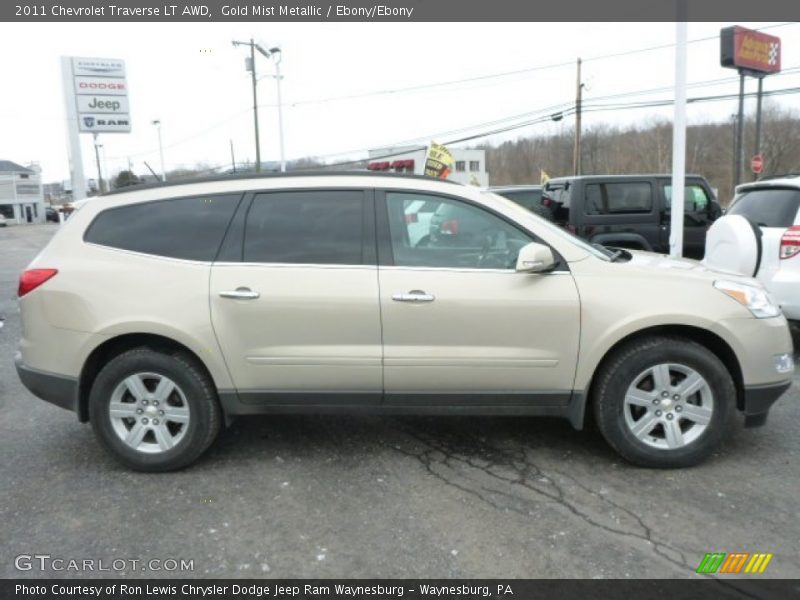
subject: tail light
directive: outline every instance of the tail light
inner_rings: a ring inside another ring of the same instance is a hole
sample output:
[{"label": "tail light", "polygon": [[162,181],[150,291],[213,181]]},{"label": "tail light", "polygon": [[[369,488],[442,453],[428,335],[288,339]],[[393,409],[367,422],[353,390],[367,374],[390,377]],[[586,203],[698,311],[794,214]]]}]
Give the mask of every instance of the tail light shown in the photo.
[{"label": "tail light", "polygon": [[443,221],[440,227],[440,233],[446,235],[457,235],[459,232],[459,221],[454,219]]},{"label": "tail light", "polygon": [[566,227],[567,231],[575,235],[577,235],[577,229],[574,225],[570,224],[567,224]]},{"label": "tail light", "polygon": [[405,214],[405,223],[408,224],[417,223],[418,221],[418,217],[417,213],[409,213]]},{"label": "tail light", "polygon": [[23,272],[20,277],[18,289],[18,297],[22,297],[40,286],[58,273],[58,269],[31,269]]},{"label": "tail light", "polygon": [[552,207],[554,203],[553,200],[547,197],[543,197],[541,201],[541,204],[548,209]]},{"label": "tail light", "polygon": [[787,259],[800,254],[800,225],[789,227],[784,233],[781,239],[779,255],[781,259]]}]

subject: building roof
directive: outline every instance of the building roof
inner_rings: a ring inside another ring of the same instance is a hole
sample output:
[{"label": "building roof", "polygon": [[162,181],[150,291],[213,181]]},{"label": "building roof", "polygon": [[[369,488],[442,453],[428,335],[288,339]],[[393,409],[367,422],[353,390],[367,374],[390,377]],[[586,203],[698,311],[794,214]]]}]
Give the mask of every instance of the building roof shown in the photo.
[{"label": "building roof", "polygon": [[33,170],[29,169],[11,161],[5,160],[0,160],[0,172],[12,172],[33,173]]}]

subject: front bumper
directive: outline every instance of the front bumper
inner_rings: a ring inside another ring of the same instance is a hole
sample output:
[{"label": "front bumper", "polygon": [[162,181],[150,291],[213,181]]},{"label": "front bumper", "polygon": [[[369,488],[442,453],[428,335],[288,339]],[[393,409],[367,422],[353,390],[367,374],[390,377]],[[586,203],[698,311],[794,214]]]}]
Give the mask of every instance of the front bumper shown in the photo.
[{"label": "front bumper", "polygon": [[15,360],[15,365],[19,378],[27,389],[33,394],[39,398],[63,408],[77,413],[78,403],[78,381],[72,378],[39,370],[26,366],[23,362],[21,354],[17,353]]},{"label": "front bumper", "polygon": [[752,386],[746,386],[744,392],[744,405],[745,427],[756,427],[764,425],[766,421],[768,413],[771,407],[792,384],[792,379],[775,384]]}]

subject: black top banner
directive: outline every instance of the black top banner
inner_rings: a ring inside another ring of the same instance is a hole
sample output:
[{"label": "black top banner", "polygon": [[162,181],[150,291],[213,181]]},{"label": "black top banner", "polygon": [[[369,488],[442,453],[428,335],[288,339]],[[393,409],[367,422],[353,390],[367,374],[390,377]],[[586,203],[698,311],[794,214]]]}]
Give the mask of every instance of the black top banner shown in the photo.
[{"label": "black top banner", "polygon": [[321,22],[325,21],[426,22],[588,21],[592,22],[639,21],[791,21],[800,20],[800,2],[794,0],[487,0],[209,0],[194,2],[163,0],[4,0],[0,4],[0,21],[57,22],[192,22],[225,21],[248,22]]}]

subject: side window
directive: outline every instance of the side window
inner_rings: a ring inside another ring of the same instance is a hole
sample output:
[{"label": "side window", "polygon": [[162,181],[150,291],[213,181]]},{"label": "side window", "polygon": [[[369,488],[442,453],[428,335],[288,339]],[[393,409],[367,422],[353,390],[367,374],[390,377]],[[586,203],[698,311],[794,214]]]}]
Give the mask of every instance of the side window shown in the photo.
[{"label": "side window", "polygon": [[638,214],[651,212],[653,205],[652,185],[647,182],[621,182],[619,183],[587,184],[585,210],[590,215],[623,214]]},{"label": "side window", "polygon": [[[535,240],[532,236],[483,209],[458,200],[422,194],[393,192],[388,192],[386,196],[392,252],[395,266],[485,269],[514,269],[520,248]],[[436,209],[428,219],[409,219],[408,209],[421,200],[425,201],[426,205],[435,204]]]},{"label": "side window", "polygon": [[245,227],[244,262],[311,264],[329,264],[358,265],[363,263],[364,229],[364,209],[365,197],[363,191],[339,190],[322,190],[318,191],[293,191],[264,193],[256,196],[249,210]]},{"label": "side window", "polygon": [[121,249],[174,258],[203,261],[213,261],[228,225],[242,194],[231,195],[172,199],[141,203],[108,209],[99,213],[86,231],[84,239],[88,242]]},{"label": "side window", "polygon": [[[705,212],[709,204],[709,198],[705,190],[701,185],[695,184],[689,184],[684,189],[684,208],[685,212]],[[671,211],[672,186],[667,183],[664,187],[664,194],[666,202],[666,207],[667,213]]]},{"label": "side window", "polygon": [[603,198],[603,193],[600,184],[586,184],[586,192],[585,211],[587,215],[599,215],[605,213]]}]

